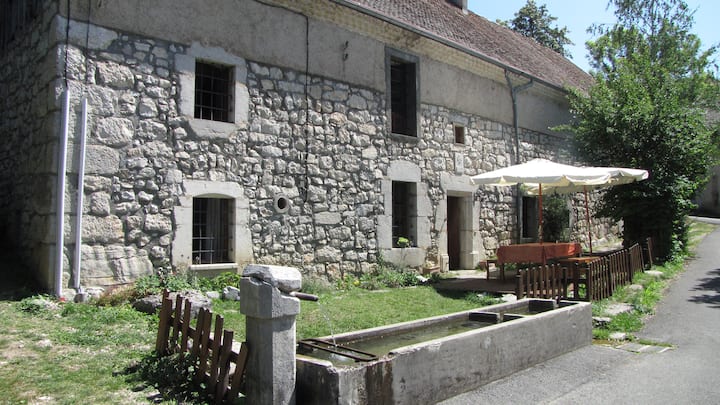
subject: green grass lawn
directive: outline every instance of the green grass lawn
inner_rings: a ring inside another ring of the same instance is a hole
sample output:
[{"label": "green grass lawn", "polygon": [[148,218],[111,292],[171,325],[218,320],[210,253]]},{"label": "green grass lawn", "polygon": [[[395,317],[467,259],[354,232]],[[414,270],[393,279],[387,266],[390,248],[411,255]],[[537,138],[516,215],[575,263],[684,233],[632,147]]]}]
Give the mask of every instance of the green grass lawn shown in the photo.
[{"label": "green grass lawn", "polygon": [[[466,310],[490,304],[490,301],[483,301],[474,294],[460,293],[440,293],[430,286],[414,287],[371,291],[357,288],[345,291],[334,291],[320,294],[319,302],[302,301],[300,314],[297,319],[297,335],[298,339],[324,336],[389,324],[407,321]],[[213,313],[222,315],[227,329],[235,331],[237,340],[244,338],[245,320],[239,309],[239,303],[219,300],[214,300],[213,305]]]},{"label": "green grass lawn", "polygon": [[[140,380],[132,371],[136,364],[149,355],[154,347],[158,317],[138,313],[127,305],[113,306],[50,302],[49,308],[27,299],[22,301],[0,301],[0,316],[4,323],[0,331],[0,390],[3,394],[0,403],[15,404],[34,403],[75,404],[79,403],[106,404],[156,403],[157,390]],[[320,302],[303,302],[297,325],[298,338],[317,337],[337,333],[475,308],[488,303],[479,300],[475,294],[444,295],[427,286],[370,291],[355,288],[347,291],[331,291],[320,294]],[[225,328],[236,331],[236,340],[244,340],[244,316],[239,313],[239,302],[215,300],[213,312],[225,318]]]},{"label": "green grass lawn", "polygon": [[106,404],[117,403],[146,403],[146,394],[135,389],[137,382],[128,381],[123,370],[150,350],[156,331],[156,318],[141,314],[127,306],[102,308],[90,305],[63,304],[51,309],[28,309],[21,302],[3,301],[0,305],[0,317],[3,321],[3,326],[0,330],[0,390],[3,394],[0,403],[7,404],[40,403],[65,404],[92,403]]}]

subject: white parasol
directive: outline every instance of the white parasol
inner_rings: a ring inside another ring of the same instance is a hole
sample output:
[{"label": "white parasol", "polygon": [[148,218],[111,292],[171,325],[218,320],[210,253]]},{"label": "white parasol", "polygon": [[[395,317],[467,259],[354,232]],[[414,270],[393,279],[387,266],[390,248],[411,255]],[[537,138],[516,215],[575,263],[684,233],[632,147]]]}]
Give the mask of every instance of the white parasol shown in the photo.
[{"label": "white parasol", "polygon": [[[542,242],[542,198],[543,192],[566,194],[585,191],[586,218],[589,225],[589,212],[587,198],[587,190],[596,188],[613,186],[643,180],[648,178],[647,170],[609,167],[579,167],[557,163],[544,159],[534,159],[526,163],[515,165],[473,176],[472,180],[475,184],[482,185],[505,186],[519,184],[524,185],[526,194],[539,196],[539,202],[540,242]],[[592,244],[591,233],[589,229],[589,241],[590,251],[592,254]]]}]

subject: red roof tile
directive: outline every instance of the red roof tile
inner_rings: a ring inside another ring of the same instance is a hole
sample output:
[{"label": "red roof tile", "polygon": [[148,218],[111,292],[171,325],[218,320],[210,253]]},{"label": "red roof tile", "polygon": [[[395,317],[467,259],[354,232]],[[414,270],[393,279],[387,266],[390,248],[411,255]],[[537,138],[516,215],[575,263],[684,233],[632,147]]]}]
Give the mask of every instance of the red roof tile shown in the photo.
[{"label": "red roof tile", "polygon": [[532,40],[472,12],[464,13],[461,8],[446,0],[346,0],[343,2],[352,4],[360,8],[382,16],[397,23],[409,26],[427,35],[441,38],[472,54],[479,55],[557,87],[575,87],[585,89],[593,82],[592,77],[560,54]]}]

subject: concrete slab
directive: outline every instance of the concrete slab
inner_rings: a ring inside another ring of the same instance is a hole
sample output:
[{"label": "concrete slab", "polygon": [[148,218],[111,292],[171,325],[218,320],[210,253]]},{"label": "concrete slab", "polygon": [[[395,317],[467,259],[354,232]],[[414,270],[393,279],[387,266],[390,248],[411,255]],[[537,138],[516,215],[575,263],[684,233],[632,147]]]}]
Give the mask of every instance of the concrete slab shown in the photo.
[{"label": "concrete slab", "polygon": [[669,350],[674,349],[670,346],[652,345],[629,342],[616,347],[620,349],[636,353],[662,353]]},{"label": "concrete slab", "polygon": [[622,313],[633,312],[634,308],[631,304],[623,303],[615,303],[608,306],[604,311],[605,314],[612,317]]}]

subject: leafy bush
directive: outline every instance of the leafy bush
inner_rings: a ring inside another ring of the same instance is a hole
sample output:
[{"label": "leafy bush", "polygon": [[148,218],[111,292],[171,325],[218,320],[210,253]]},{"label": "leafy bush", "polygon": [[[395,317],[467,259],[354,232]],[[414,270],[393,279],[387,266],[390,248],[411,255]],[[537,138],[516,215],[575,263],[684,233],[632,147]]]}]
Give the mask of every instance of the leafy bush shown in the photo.
[{"label": "leafy bush", "polygon": [[121,288],[113,289],[105,292],[99,297],[94,300],[95,305],[100,306],[116,306],[132,302],[138,298],[138,293],[136,289],[132,287],[123,287]]},{"label": "leafy bush", "polygon": [[400,237],[397,238],[396,246],[402,248],[406,248],[412,246],[412,241],[408,238],[400,236]]},{"label": "leafy bush", "polygon": [[239,288],[242,275],[234,272],[225,272],[213,278],[196,278],[195,283],[200,290],[205,291],[222,291],[226,287],[230,286]]},{"label": "leafy bush", "polygon": [[332,285],[327,281],[318,277],[309,276],[303,278],[301,291],[307,293],[317,295],[324,294],[329,292],[333,290]]},{"label": "leafy bush", "polygon": [[30,297],[22,299],[19,303],[18,308],[22,311],[34,315],[47,315],[52,313],[52,309],[57,308],[57,303],[49,297],[44,295],[40,295],[36,296]]},{"label": "leafy bush", "polygon": [[414,286],[419,284],[416,273],[411,270],[404,269],[397,271],[387,270],[379,274],[379,279],[388,287],[394,288],[410,286]]},{"label": "leafy bush", "polygon": [[487,293],[481,293],[479,294],[475,292],[468,292],[464,297],[465,300],[479,306],[487,306],[495,304],[502,302],[503,301],[499,298]]},{"label": "leafy bush", "polygon": [[177,401],[177,403],[207,403],[205,398],[201,393],[204,387],[196,385],[193,379],[196,366],[194,361],[187,355],[183,356],[176,354],[165,356],[158,356],[154,354],[146,356],[135,367],[134,373],[130,373],[130,378],[139,379],[147,382],[159,390],[164,400],[173,401]]},{"label": "leafy bush", "polygon": [[186,272],[174,272],[170,269],[159,268],[156,274],[140,277],[135,283],[135,289],[138,296],[143,296],[159,294],[165,289],[172,291],[183,291],[198,288],[198,278]]},{"label": "leafy bush", "polygon": [[361,277],[360,282],[360,287],[364,289],[371,290],[378,290],[382,289],[386,287],[385,283],[376,276],[378,275],[366,274]]},{"label": "leafy bush", "polygon": [[543,199],[543,239],[546,241],[552,241],[567,242],[570,238],[570,212],[566,201],[564,197],[556,195],[549,195]]},{"label": "leafy bush", "polygon": [[370,290],[377,290],[385,288],[398,288],[418,285],[420,282],[417,277],[417,273],[413,270],[400,267],[394,264],[379,260],[375,269],[371,272],[362,274],[359,278],[348,274],[336,281],[336,286],[338,290],[350,290],[354,288],[360,288]]},{"label": "leafy bush", "polygon": [[629,312],[631,313],[621,313],[613,317],[606,328],[610,331],[633,332],[640,330],[643,325],[641,317],[636,313]]}]

